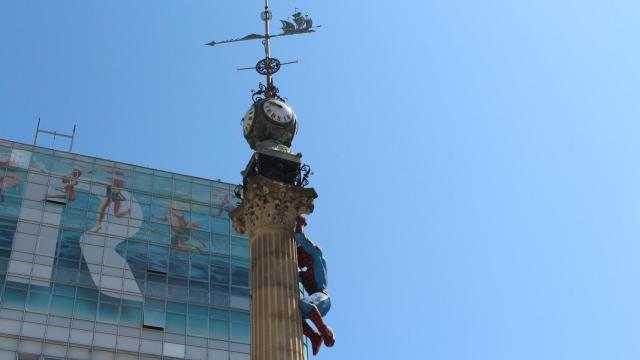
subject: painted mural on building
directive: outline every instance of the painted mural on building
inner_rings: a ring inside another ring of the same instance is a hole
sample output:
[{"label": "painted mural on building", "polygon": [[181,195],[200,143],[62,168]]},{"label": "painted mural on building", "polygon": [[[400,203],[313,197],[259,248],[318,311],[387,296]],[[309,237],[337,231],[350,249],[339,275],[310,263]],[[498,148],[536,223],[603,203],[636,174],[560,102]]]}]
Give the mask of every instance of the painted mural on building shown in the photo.
[{"label": "painted mural on building", "polygon": [[237,200],[227,184],[93,158],[2,141],[0,147],[0,307],[131,327],[144,327],[170,333],[249,344],[249,252],[246,238],[234,233],[228,215]]}]

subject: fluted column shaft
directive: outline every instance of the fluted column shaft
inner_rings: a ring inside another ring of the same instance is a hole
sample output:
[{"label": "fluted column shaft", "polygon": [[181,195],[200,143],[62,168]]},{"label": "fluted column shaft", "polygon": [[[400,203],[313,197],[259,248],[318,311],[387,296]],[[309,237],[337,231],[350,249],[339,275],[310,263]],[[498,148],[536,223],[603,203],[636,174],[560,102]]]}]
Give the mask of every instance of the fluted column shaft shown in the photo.
[{"label": "fluted column shaft", "polygon": [[251,360],[304,360],[302,321],[299,306],[297,255],[293,232],[295,219],[298,215],[313,212],[313,199],[317,196],[314,190],[295,187],[259,176],[248,179],[244,199],[240,206],[230,214],[238,234],[248,231],[251,250],[252,275],[251,284],[252,291],[251,312],[252,325]]}]

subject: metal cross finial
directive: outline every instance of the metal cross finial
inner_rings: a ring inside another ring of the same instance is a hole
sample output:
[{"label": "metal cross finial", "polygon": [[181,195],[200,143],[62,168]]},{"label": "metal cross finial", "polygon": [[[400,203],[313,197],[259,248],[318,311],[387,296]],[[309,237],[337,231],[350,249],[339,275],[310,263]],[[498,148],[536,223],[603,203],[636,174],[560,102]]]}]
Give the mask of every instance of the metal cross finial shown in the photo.
[{"label": "metal cross finial", "polygon": [[262,39],[265,52],[265,57],[258,62],[254,67],[239,68],[238,70],[243,70],[254,69],[260,74],[266,76],[266,86],[263,93],[267,97],[277,96],[277,89],[273,83],[273,76],[280,68],[283,65],[298,63],[298,61],[280,62],[278,59],[270,57],[270,39],[275,37],[286,36],[315,32],[314,28],[318,28],[321,26],[313,26],[312,20],[307,16],[303,17],[296,7],[293,16],[293,22],[285,20],[280,20],[282,24],[282,32],[275,35],[270,35],[270,22],[272,19],[272,14],[269,8],[268,0],[264,0],[264,10],[261,14],[261,18],[265,24],[265,31],[264,35],[258,34],[250,34],[244,37],[219,41],[211,41],[205,45],[213,46],[226,43],[238,42],[250,40]]}]

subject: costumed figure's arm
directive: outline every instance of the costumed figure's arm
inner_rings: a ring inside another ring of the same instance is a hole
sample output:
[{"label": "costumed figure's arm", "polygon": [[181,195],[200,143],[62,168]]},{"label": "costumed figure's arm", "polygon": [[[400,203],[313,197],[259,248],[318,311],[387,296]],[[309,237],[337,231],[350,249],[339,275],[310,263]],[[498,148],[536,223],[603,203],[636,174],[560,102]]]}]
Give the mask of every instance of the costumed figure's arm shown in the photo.
[{"label": "costumed figure's arm", "polygon": [[311,255],[315,255],[316,253],[320,252],[320,249],[310,240],[302,233],[297,232],[295,233],[294,234],[294,238],[297,244],[297,245],[301,246],[303,250],[307,253]]}]

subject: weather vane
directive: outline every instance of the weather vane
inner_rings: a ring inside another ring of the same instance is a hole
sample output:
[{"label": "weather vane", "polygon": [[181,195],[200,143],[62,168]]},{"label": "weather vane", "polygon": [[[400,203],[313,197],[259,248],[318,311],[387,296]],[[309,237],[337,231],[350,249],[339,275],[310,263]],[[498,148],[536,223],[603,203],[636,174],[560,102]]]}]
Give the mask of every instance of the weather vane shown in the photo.
[{"label": "weather vane", "polygon": [[260,90],[254,92],[254,99],[262,95],[266,98],[277,97],[278,90],[273,83],[273,74],[279,71],[282,65],[298,63],[297,60],[286,62],[282,62],[276,58],[270,57],[270,39],[276,37],[303,34],[315,32],[314,28],[318,28],[322,26],[314,26],[312,20],[308,15],[304,15],[296,8],[292,16],[292,21],[284,20],[280,20],[282,24],[282,32],[275,35],[270,35],[270,22],[272,19],[272,14],[269,8],[268,0],[265,0],[264,10],[261,14],[261,18],[265,24],[265,31],[264,35],[258,34],[250,34],[241,38],[237,38],[220,41],[211,41],[205,45],[212,46],[229,43],[261,39],[265,50],[265,57],[259,61],[254,67],[239,68],[238,70],[247,70],[254,69],[261,75],[266,76],[266,86],[261,84]]}]

